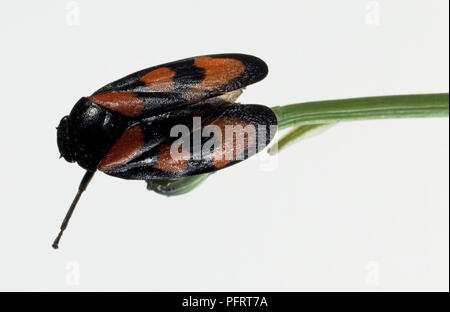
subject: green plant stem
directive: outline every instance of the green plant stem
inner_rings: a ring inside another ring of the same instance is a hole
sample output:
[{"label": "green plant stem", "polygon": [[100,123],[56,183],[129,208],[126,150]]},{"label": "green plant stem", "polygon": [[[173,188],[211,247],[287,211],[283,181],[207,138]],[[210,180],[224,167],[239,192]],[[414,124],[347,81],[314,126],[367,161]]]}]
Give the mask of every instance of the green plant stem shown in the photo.
[{"label": "green plant stem", "polygon": [[[278,120],[278,128],[281,130],[290,127],[294,127],[278,141],[279,145],[278,151],[298,140],[306,137],[321,129],[324,130],[336,122],[390,118],[438,117],[445,117],[449,115],[449,94],[445,93],[435,94],[401,95],[357,98],[311,102],[279,106],[272,108]],[[148,189],[167,196],[181,195],[191,191],[208,178],[210,174],[205,174],[172,180],[154,181],[148,181]],[[276,154],[277,150],[271,153]]]},{"label": "green plant stem", "polygon": [[292,126],[335,123],[339,122],[360,120],[392,118],[433,117],[445,117],[449,115],[449,93],[434,94],[400,95],[343,99],[339,100],[333,100],[310,102],[281,106],[277,106],[272,108],[277,117],[279,130]]},{"label": "green plant stem", "polygon": [[285,149],[286,147],[299,141],[322,133],[334,125],[333,123],[329,124],[312,124],[306,125],[294,126],[285,134],[281,138],[277,140],[276,144],[273,144],[271,148],[268,149],[268,153],[272,156]]}]

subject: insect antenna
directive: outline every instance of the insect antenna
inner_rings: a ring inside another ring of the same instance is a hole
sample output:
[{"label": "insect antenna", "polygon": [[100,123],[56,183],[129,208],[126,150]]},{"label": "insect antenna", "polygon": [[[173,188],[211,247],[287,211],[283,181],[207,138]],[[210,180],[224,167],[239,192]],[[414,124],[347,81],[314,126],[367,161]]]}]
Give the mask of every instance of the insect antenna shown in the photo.
[{"label": "insect antenna", "polygon": [[82,193],[84,192],[95,173],[95,171],[90,171],[88,170],[83,177],[79,186],[78,191],[65,217],[61,225],[59,234],[58,235],[51,246],[55,249],[58,249],[58,245],[64,231],[66,229],[70,219],[77,204],[80,198]]}]

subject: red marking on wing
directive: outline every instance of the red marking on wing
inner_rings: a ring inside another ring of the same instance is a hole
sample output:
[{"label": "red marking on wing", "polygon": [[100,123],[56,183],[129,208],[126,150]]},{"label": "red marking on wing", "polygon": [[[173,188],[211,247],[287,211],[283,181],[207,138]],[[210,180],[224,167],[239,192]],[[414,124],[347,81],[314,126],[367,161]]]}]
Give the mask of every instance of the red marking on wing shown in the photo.
[{"label": "red marking on wing", "polygon": [[133,126],[125,132],[122,136],[112,147],[109,151],[107,155],[102,159],[98,167],[99,171],[105,171],[110,170],[120,165],[126,164],[129,161],[137,156],[141,153],[144,142],[144,134],[142,130],[139,126]]},{"label": "red marking on wing", "polygon": [[222,137],[221,146],[215,147],[212,156],[212,162],[217,169],[222,168],[237,158],[237,156],[241,155],[251,146],[256,142],[256,134],[257,136],[256,128],[252,123],[242,120],[223,118],[219,118],[211,124],[221,128]]},{"label": "red marking on wing", "polygon": [[131,92],[111,92],[109,93],[99,94],[88,97],[90,101],[103,107],[107,109],[115,111],[123,115],[131,117],[139,116],[146,104],[145,102],[138,98],[136,94]]},{"label": "red marking on wing", "polygon": [[174,87],[173,77],[175,76],[176,72],[166,67],[161,67],[146,74],[140,78],[140,81],[145,83],[148,88],[152,91],[160,91],[158,92],[167,91],[173,91]]},{"label": "red marking on wing", "polygon": [[182,150],[180,145],[178,149],[178,155],[171,155],[171,149],[172,143],[166,143],[168,144],[161,145],[158,150],[158,162],[153,166],[157,169],[168,172],[179,172],[183,171],[187,169],[187,163],[190,158],[190,153]]},{"label": "red marking on wing", "polygon": [[225,85],[234,79],[242,75],[246,68],[246,67],[242,61],[236,59],[228,58],[198,57],[194,61],[194,65],[205,70],[204,79],[199,83],[192,86],[187,90],[186,97],[192,102],[202,99],[202,92],[213,90]]}]

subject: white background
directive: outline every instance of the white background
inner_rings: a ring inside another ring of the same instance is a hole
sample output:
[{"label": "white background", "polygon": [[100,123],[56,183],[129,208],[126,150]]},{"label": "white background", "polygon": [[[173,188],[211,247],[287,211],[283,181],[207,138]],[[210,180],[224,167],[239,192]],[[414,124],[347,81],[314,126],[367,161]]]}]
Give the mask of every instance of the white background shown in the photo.
[{"label": "white background", "polygon": [[107,83],[142,68],[196,55],[231,52],[254,54],[267,62],[270,72],[265,80],[249,88],[239,101],[274,106],[304,101],[378,95],[447,92],[449,83],[448,0],[420,1],[230,1],[3,1],[0,5],[0,71],[1,105],[0,290],[49,290],[68,291],[89,290],[201,291],[426,290],[449,290],[449,118],[371,121],[356,122],[338,125],[321,135],[301,142],[281,153],[276,170],[263,172],[258,161],[247,161],[216,174],[198,189],[185,196],[168,198],[146,191],[144,182],[122,180],[97,173],[79,204],[58,251],[50,247],[83,175],[82,168],[58,159],[55,128],[81,96],[85,96]]}]

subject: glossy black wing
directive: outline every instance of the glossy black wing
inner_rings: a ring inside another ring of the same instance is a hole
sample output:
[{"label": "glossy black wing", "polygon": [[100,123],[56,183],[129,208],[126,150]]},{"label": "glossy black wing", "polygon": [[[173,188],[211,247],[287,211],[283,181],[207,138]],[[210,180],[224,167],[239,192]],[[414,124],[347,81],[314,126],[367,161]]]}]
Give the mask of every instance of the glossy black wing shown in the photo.
[{"label": "glossy black wing", "polygon": [[258,105],[244,105],[217,101],[213,103],[199,103],[187,107],[146,118],[128,129],[99,164],[98,169],[110,175],[126,179],[156,180],[161,179],[170,179],[200,174],[217,170],[227,167],[251,156],[262,150],[271,141],[276,131],[277,120],[272,110],[266,106]]},{"label": "glossy black wing", "polygon": [[243,88],[264,78],[268,72],[267,65],[260,59],[251,55],[239,54],[217,54],[190,58],[145,69],[134,73],[111,83],[98,90],[89,98],[92,102],[109,109],[131,117],[142,117],[149,116],[157,112],[166,111],[180,106],[198,103],[206,99],[220,95]]}]

